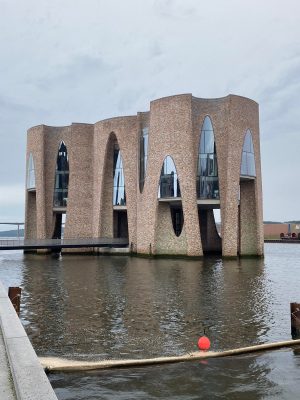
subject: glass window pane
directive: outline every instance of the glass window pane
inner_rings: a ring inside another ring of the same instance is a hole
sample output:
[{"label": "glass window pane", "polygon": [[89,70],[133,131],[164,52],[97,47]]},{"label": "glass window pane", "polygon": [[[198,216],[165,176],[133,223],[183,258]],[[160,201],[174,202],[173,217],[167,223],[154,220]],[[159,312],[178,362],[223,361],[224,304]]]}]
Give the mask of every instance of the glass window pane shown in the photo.
[{"label": "glass window pane", "polygon": [[126,205],[125,184],[123,165],[123,163],[120,150],[118,149],[114,151],[114,157],[116,161],[115,163],[113,175],[114,176],[113,181],[113,205]]},{"label": "glass window pane", "polygon": [[204,155],[200,155],[200,175],[203,176],[207,176],[207,156],[206,154]]},{"label": "glass window pane", "polygon": [[250,131],[250,150],[254,155],[254,149],[252,136]]},{"label": "glass window pane", "polygon": [[247,165],[247,153],[243,151],[242,154],[241,171],[241,175],[247,175],[248,170]]},{"label": "glass window pane", "polygon": [[121,168],[121,161],[120,152],[118,152],[117,160],[116,165],[116,169]]},{"label": "glass window pane", "polygon": [[249,135],[249,131],[246,132],[248,133],[246,133],[244,142],[243,151],[249,152],[251,151],[251,147],[250,140],[251,140]]},{"label": "glass window pane", "polygon": [[255,169],[255,163],[254,154],[252,153],[247,153],[247,160],[248,174],[246,175],[252,176],[256,176]]},{"label": "glass window pane", "polygon": [[205,131],[205,153],[214,153],[214,135],[212,131]]},{"label": "glass window pane", "polygon": [[250,153],[254,153],[254,150],[252,136],[251,131],[248,129],[245,136],[243,147],[243,151],[249,152]]},{"label": "glass window pane", "polygon": [[68,194],[69,174],[69,166],[67,149],[64,143],[65,142],[61,142],[58,152],[56,167],[55,178],[54,198],[53,202],[55,207],[66,207],[67,203]]},{"label": "glass window pane", "polygon": [[200,138],[200,142],[199,151],[200,154],[204,154],[205,152],[205,131],[202,130]]},{"label": "glass window pane", "polygon": [[203,123],[202,128],[200,140],[199,151],[198,164],[197,191],[197,197],[204,198],[218,198],[218,173],[217,158],[215,141],[213,129],[211,120],[209,116],[206,116]]},{"label": "glass window pane", "polygon": [[200,198],[207,198],[206,184],[206,180],[205,177],[200,177]]},{"label": "glass window pane", "polygon": [[212,123],[210,117],[208,116],[206,116],[203,123],[202,130],[209,131],[207,130],[213,131]]},{"label": "glass window pane", "polygon": [[168,174],[172,174],[172,173],[174,174],[175,167],[173,162],[172,158],[168,156],[167,159],[168,170],[167,171]]},{"label": "glass window pane", "polygon": [[159,189],[158,193],[158,197],[162,198],[173,197],[180,197],[180,189],[177,174],[175,165],[173,159],[168,155],[163,162],[163,166],[161,172]]},{"label": "glass window pane", "polygon": [[171,170],[170,165],[170,157],[166,157],[165,162],[165,174],[170,174]]},{"label": "glass window pane", "polygon": [[210,176],[217,176],[217,166],[216,168],[217,161],[215,155],[211,154],[209,156],[208,154],[207,164],[207,168],[208,172],[207,175]]},{"label": "glass window pane", "polygon": [[255,160],[253,143],[251,131],[248,129],[246,133],[244,142],[243,147],[241,166],[241,175],[250,176],[256,176],[255,165]]},{"label": "glass window pane", "polygon": [[27,177],[27,181],[26,184],[27,189],[35,189],[35,174],[34,163],[32,153],[30,153],[28,161]]},{"label": "glass window pane", "polygon": [[214,180],[213,191],[213,198],[218,199],[220,198],[219,193],[219,183],[217,179],[215,182]]}]

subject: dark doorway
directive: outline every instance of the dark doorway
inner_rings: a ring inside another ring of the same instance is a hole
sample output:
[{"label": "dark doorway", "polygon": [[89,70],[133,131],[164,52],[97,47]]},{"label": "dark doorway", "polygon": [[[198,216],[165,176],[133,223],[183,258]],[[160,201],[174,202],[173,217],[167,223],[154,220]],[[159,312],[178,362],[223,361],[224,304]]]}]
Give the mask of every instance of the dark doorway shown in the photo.
[{"label": "dark doorway", "polygon": [[215,253],[220,254],[222,251],[222,241],[219,235],[216,227],[213,209],[206,209],[198,208],[198,213],[200,228],[201,239],[203,252],[205,254]]},{"label": "dark doorway", "polygon": [[113,223],[114,231],[114,238],[128,238],[128,224],[127,211],[125,210],[114,210],[113,214],[114,224]]},{"label": "dark doorway", "polygon": [[61,239],[62,229],[62,214],[58,213],[56,213],[55,216],[55,223],[53,235],[53,239]]},{"label": "dark doorway", "polygon": [[64,235],[65,222],[66,218],[66,214],[64,213],[55,213],[54,216],[55,221],[54,222],[54,229],[52,238],[55,239],[63,239]]}]

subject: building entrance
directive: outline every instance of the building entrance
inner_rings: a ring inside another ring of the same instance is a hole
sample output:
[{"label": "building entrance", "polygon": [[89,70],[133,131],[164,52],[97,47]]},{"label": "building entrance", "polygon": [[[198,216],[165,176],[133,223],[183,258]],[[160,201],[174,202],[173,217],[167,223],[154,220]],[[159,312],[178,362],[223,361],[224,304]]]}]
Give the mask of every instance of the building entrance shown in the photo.
[{"label": "building entrance", "polygon": [[128,238],[128,224],[127,211],[125,210],[114,210],[113,214],[113,218],[114,238]]},{"label": "building entrance", "polygon": [[203,254],[215,253],[222,253],[222,241],[220,236],[217,230],[214,215],[213,209],[208,209],[198,208],[198,215],[200,227],[200,231],[202,244]]}]

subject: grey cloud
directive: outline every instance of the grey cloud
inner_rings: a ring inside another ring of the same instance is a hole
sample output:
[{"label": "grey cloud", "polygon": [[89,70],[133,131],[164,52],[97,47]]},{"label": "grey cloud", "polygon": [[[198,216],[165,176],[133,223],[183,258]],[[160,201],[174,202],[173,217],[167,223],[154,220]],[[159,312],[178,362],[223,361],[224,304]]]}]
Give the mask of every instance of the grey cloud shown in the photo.
[{"label": "grey cloud", "polygon": [[[252,98],[260,103],[263,172],[266,218],[271,219],[291,219],[300,217],[299,206],[294,203],[279,208],[286,195],[278,189],[279,179],[284,183],[285,191],[294,190],[297,199],[300,194],[294,183],[300,163],[296,154],[300,145],[299,98],[300,53],[299,42],[300,26],[298,20],[300,2],[293,0],[286,0],[284,8],[278,0],[271,3],[246,0],[200,2],[195,0],[131,0],[127,2],[90,0],[88,8],[87,2],[48,0],[20,2],[6,1],[5,13],[0,15],[1,25],[0,49],[1,53],[0,142],[1,153],[0,186],[10,183],[23,184],[24,178],[26,134],[28,127],[41,123],[52,125],[65,125],[74,121],[91,122],[117,115],[132,114],[149,109],[149,100],[182,92],[191,92],[198,97],[216,97],[233,93]],[[293,149],[293,156],[288,159],[283,152],[287,142]],[[276,194],[276,202],[271,199]]]},{"label": "grey cloud", "polygon": [[26,139],[26,132],[29,127],[37,124],[41,116],[45,115],[45,111],[40,108],[32,107],[28,105],[17,102],[7,97],[1,96],[0,99],[0,143],[1,153],[0,176],[0,186],[6,184],[13,184],[16,182],[23,182],[24,180],[25,151]]},{"label": "grey cloud", "polygon": [[198,15],[198,7],[194,6],[195,2],[188,1],[188,0],[184,1],[178,0],[156,0],[154,3],[154,9],[157,14],[163,17],[180,19],[189,18],[193,16]]},{"label": "grey cloud", "polygon": [[116,67],[107,63],[100,57],[94,57],[90,55],[78,55],[68,62],[67,64],[59,66],[48,75],[43,77],[32,83],[42,90],[47,90],[55,86],[64,87],[72,87],[80,85],[92,80],[93,78],[101,76],[104,77],[113,72],[116,68]]}]

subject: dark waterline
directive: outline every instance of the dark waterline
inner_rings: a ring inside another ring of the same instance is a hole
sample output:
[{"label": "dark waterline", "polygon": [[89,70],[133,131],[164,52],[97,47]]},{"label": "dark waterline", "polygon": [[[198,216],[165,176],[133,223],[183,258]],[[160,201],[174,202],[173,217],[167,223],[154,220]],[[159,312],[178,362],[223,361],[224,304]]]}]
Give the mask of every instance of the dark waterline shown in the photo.
[{"label": "dark waterline", "polygon": [[[265,259],[224,260],[214,257],[197,260],[148,259],[123,257],[66,256],[61,258],[6,252],[0,252],[0,278],[6,286],[23,286],[21,319],[39,356],[62,356],[76,359],[141,358],[162,355],[176,355],[196,350],[197,339],[205,327],[214,351],[272,341],[290,339],[290,325],[289,302],[300,301],[299,279],[300,261],[300,245],[267,244]],[[267,398],[290,399],[297,398],[300,387],[300,359],[297,348],[260,354],[172,365],[77,374],[57,374],[48,376],[60,399],[156,399],[161,398],[184,399],[254,399]]]}]

